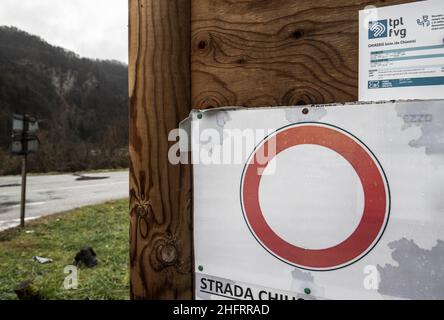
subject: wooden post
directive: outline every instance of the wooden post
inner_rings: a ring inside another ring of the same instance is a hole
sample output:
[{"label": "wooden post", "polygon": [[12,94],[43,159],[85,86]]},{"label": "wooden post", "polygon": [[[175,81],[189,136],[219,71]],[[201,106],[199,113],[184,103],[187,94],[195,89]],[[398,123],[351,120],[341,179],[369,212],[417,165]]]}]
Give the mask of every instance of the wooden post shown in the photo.
[{"label": "wooden post", "polygon": [[192,0],[192,103],[194,108],[202,109],[223,106],[247,106],[252,107],[267,106],[316,104],[357,101],[358,97],[358,32],[359,28],[358,11],[372,5],[377,7],[411,2],[415,0],[327,0],[307,1],[303,0],[235,1],[222,1]]},{"label": "wooden post", "polygon": [[379,6],[411,2],[415,0],[319,0],[315,2],[300,0],[239,1],[177,0],[129,0],[130,12],[130,77],[131,231],[131,296],[136,299],[157,298],[192,298],[192,241],[190,168],[186,166],[173,166],[168,163],[167,154],[169,145],[167,139],[168,132],[187,116],[191,107],[201,109],[223,106],[266,106],[311,104],[356,101],[358,97],[358,11],[369,5]]},{"label": "wooden post", "polygon": [[168,150],[171,145],[168,141],[169,130],[177,128],[180,121],[186,118],[190,111],[190,0],[129,0],[129,35],[130,39],[129,56],[130,133],[130,247],[131,299],[192,299],[192,260],[191,187],[190,167],[183,165],[171,165],[168,160]]}]

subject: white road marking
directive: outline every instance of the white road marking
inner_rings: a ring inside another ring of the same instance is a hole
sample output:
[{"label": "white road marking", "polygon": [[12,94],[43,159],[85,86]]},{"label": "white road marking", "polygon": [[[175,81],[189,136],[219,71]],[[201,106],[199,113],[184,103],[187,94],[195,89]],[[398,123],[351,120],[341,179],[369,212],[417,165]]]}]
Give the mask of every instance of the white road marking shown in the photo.
[{"label": "white road marking", "polygon": [[[39,189],[36,190],[31,188],[33,187],[28,185],[27,190],[29,190],[33,192],[44,192],[55,191],[53,192],[64,190],[83,189],[83,188],[100,187],[114,185],[123,184],[127,184],[128,186],[129,182],[127,181],[123,181],[119,182],[114,182],[103,184],[89,184],[81,185],[77,186],[63,187],[52,189],[51,188]],[[10,192],[2,193],[5,195],[14,195],[18,192],[15,191],[14,192]]]},{"label": "white road marking", "polygon": [[[36,206],[45,204],[47,202],[33,202],[29,203],[26,203],[26,206]],[[15,204],[17,205],[14,205],[6,207],[7,208],[16,208],[20,207],[20,204]]]},{"label": "white road marking", "polygon": [[[18,226],[20,222],[20,219],[11,219],[13,220],[4,221],[0,221],[0,232],[8,229],[13,228]],[[31,217],[25,218],[25,221],[29,221],[37,219],[43,216],[34,216],[36,217]]]}]

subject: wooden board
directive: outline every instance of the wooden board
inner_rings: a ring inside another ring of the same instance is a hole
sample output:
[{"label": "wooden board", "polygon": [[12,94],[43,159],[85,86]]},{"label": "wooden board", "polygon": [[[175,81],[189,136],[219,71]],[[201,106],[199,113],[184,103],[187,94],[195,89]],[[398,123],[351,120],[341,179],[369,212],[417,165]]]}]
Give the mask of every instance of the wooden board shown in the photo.
[{"label": "wooden board", "polygon": [[129,88],[130,92],[130,154],[131,158],[130,179],[130,218],[131,298],[136,299],[190,299],[193,291],[192,260],[191,184],[189,166],[170,166],[167,157],[170,144],[167,139],[170,130],[177,127],[179,122],[187,117],[191,108],[210,108],[222,106],[260,106],[293,105],[355,101],[358,93],[358,11],[371,4],[377,6],[412,2],[412,0],[320,0],[316,1],[294,0],[129,0],[130,36]]},{"label": "wooden board", "polygon": [[168,159],[168,150],[171,144],[168,140],[168,132],[178,127],[179,122],[188,116],[190,109],[190,49],[189,45],[190,33],[190,0],[129,0],[130,20],[130,55],[129,70],[130,112],[130,154],[131,158],[130,175],[130,247],[131,299],[192,299],[191,190],[190,167],[170,165]]},{"label": "wooden board", "polygon": [[192,0],[192,107],[202,109],[223,106],[258,106],[297,105],[356,101],[358,96],[358,11],[369,5],[378,6],[411,2],[413,0],[381,0],[377,1],[359,0],[320,0],[316,1],[294,0],[277,0],[271,1],[249,0],[240,1],[228,0]]}]

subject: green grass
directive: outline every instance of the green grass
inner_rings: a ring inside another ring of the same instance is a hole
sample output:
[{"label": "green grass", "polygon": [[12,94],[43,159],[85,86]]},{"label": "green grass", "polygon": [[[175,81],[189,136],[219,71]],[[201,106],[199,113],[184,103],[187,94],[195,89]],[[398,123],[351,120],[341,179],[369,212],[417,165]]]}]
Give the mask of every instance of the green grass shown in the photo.
[{"label": "green grass", "polygon": [[[128,200],[120,200],[99,205],[80,208],[67,213],[57,215],[37,220],[28,224],[25,230],[15,229],[0,233],[0,299],[17,299],[14,290],[16,285],[25,280],[33,280],[38,287],[44,299],[74,299],[78,300],[89,299],[129,299],[129,276],[128,265],[129,261],[128,234]],[[90,246],[94,248],[98,259],[98,265],[93,268],[79,267],[78,272],[78,290],[65,290],[63,284],[65,278],[64,267],[73,264],[76,253],[84,246]],[[53,262],[49,264],[40,264],[32,260],[33,256],[39,256],[53,258]]]}]

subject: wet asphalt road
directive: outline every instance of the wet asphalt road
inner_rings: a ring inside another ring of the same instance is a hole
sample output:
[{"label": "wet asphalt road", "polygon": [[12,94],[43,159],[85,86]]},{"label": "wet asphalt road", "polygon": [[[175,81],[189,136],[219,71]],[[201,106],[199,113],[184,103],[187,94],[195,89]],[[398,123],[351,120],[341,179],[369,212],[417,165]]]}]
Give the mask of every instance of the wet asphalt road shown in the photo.
[{"label": "wet asphalt road", "polygon": [[[48,175],[28,176],[27,183],[27,196],[26,217],[28,221],[39,217],[61,212],[88,205],[102,203],[111,200],[128,198],[128,171],[86,174],[82,177],[70,174],[58,175]],[[6,177],[0,177],[0,231],[19,225],[20,209],[21,176],[8,176]]]}]

